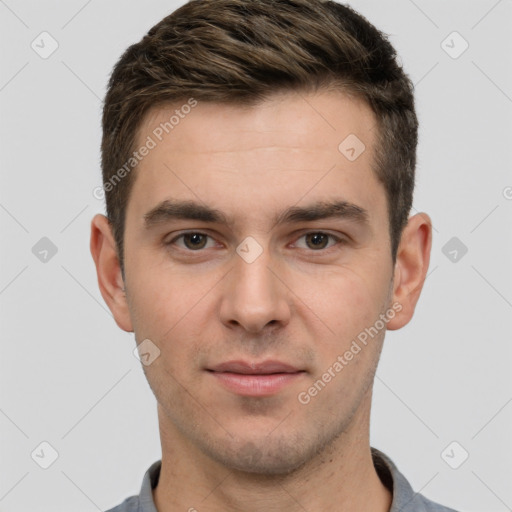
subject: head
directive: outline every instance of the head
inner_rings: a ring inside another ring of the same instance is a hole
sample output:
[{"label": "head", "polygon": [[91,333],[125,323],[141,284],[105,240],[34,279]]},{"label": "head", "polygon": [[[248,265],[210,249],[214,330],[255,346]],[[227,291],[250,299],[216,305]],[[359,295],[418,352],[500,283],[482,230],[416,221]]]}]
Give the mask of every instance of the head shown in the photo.
[{"label": "head", "polygon": [[[386,37],[353,9],[328,0],[192,0],[154,26],[140,42],[128,48],[114,68],[105,100],[103,119],[102,164],[107,214],[94,219],[91,248],[98,270],[99,286],[120,328],[134,332],[139,343],[148,338],[160,355],[144,369],[159,404],[160,421],[207,457],[239,469],[275,473],[296,469],[332,440],[366,423],[374,374],[386,330],[403,327],[412,316],[428,266],[431,232],[428,216],[409,217],[413,194],[417,128],[412,84],[396,60],[396,53]],[[300,370],[282,389],[254,397],[228,389],[215,368],[232,359],[254,363],[276,359]],[[276,430],[288,410],[290,415]]]},{"label": "head", "polygon": [[[138,148],[137,136],[144,117],[150,109],[167,104],[183,105],[192,100],[244,106],[255,105],[278,91],[311,91],[326,89],[342,91],[367,103],[375,115],[377,138],[371,167],[384,188],[388,206],[390,245],[393,260],[412,205],[418,128],[412,84],[396,60],[396,52],[386,37],[364,18],[349,7],[332,1],[310,0],[271,1],[217,0],[215,2],[191,1],[155,25],[140,42],[127,49],[113,70],[105,100],[103,118],[102,167],[107,213],[116,241],[121,267],[124,272],[124,233],[127,207],[139,160],[134,154]],[[166,136],[174,127],[174,121],[161,133]]]}]

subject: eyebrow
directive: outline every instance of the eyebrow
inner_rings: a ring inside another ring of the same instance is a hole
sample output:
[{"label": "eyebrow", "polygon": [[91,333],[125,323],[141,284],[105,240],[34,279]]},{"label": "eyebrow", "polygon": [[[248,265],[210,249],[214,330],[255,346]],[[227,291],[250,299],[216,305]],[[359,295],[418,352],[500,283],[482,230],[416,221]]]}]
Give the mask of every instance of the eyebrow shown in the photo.
[{"label": "eyebrow", "polygon": [[[369,214],[367,210],[355,204],[339,199],[340,200],[318,201],[303,207],[292,206],[273,217],[273,226],[280,224],[289,224],[303,222],[309,222],[326,219],[335,218],[346,219],[362,225],[369,225]],[[173,220],[195,220],[210,223],[217,223],[232,226],[233,222],[220,210],[192,201],[186,201],[167,199],[160,203],[144,215],[144,225],[147,230],[155,226]]]}]

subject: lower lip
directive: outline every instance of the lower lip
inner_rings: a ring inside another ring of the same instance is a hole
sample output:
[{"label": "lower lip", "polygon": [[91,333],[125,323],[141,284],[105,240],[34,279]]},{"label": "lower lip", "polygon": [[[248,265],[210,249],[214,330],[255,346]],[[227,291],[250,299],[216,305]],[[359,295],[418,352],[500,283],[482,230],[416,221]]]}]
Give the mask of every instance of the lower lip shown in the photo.
[{"label": "lower lip", "polygon": [[241,374],[226,372],[210,372],[225,388],[237,394],[247,396],[269,396],[274,394],[293,382],[301,376],[303,372],[270,374],[263,375],[245,374]]}]

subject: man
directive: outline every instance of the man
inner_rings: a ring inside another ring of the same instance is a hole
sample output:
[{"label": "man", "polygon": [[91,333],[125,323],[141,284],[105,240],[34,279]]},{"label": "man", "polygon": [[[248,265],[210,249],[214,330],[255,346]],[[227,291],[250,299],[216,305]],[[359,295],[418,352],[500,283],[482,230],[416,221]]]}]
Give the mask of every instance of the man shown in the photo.
[{"label": "man", "polygon": [[397,63],[394,49],[382,34],[352,9],[327,0],[195,0],[181,7],[150,30],[141,41],[128,49],[114,68],[104,104],[102,162],[108,216],[96,215],[92,222],[91,247],[101,292],[120,328],[135,334],[146,376],[157,400],[163,458],[147,470],[139,496],[133,496],[111,511],[169,512],[352,511],[451,511],[416,494],[389,458],[369,445],[369,422],[373,381],[386,330],[403,328],[411,319],[429,266],[432,225],[426,213],[408,217],[412,202],[418,128],[411,82]]}]

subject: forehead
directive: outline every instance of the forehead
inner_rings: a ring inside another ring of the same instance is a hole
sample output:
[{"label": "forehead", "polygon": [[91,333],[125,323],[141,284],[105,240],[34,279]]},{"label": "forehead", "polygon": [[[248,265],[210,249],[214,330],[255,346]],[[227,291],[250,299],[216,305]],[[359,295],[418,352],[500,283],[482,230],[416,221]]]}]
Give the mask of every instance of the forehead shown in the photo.
[{"label": "forehead", "polygon": [[[327,150],[337,153],[339,143],[350,134],[356,135],[365,145],[367,149],[371,148],[376,127],[376,117],[367,102],[341,92],[321,91],[313,94],[294,92],[280,92],[254,105],[245,105],[199,101],[188,98],[168,105],[161,105],[151,108],[146,114],[138,129],[138,140],[141,144],[148,135],[165,144],[175,146],[180,152],[187,153],[255,150],[259,144],[267,146],[298,146],[310,149]],[[193,100],[195,107],[189,107]]]},{"label": "forehead", "polygon": [[365,102],[337,92],[320,92],[313,94],[286,93],[277,94],[256,105],[248,106],[197,101],[195,105],[187,100],[151,109],[142,121],[138,134],[137,146],[141,146],[151,139],[152,148],[137,166],[130,203],[134,203],[138,217],[169,197],[196,200],[215,207],[223,200],[229,200],[230,207],[246,214],[259,215],[266,210],[274,219],[282,203],[297,204],[304,196],[308,200],[329,200],[333,196],[355,203],[382,202],[384,190],[377,181],[372,170],[376,122],[375,115]]}]

